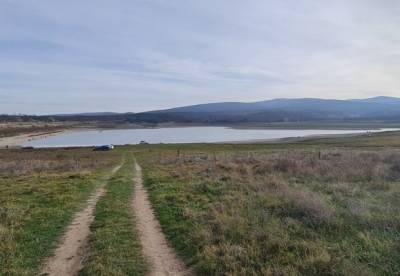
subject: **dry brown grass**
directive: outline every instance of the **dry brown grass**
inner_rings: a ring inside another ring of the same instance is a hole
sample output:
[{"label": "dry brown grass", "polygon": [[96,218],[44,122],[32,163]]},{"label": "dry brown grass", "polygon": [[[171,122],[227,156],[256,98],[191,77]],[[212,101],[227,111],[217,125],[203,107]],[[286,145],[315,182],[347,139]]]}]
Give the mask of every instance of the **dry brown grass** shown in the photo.
[{"label": "dry brown grass", "polygon": [[333,149],[324,151],[312,150],[285,150],[244,152],[234,151],[211,153],[207,151],[154,154],[147,162],[147,181],[162,224],[176,245],[195,262],[200,274],[255,275],[355,275],[368,275],[373,274],[390,275],[400,272],[400,257],[398,243],[400,239],[400,203],[398,199],[400,192],[400,150],[367,150]]},{"label": "dry brown grass", "polygon": [[75,172],[92,171],[96,169],[109,167],[116,162],[117,155],[113,154],[107,154],[107,158],[104,158],[105,153],[93,152],[89,149],[76,149],[72,150],[60,149],[39,149],[35,150],[0,150],[0,175],[7,176],[19,176],[32,174],[49,173],[68,173]]}]

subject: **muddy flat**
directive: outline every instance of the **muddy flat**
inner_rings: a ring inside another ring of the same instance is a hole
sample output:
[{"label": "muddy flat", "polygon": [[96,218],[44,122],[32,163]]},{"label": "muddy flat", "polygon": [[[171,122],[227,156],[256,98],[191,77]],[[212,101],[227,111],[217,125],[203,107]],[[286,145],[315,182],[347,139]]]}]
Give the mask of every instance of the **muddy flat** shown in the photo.
[{"label": "muddy flat", "polygon": [[77,275],[80,270],[82,269],[86,254],[86,250],[88,239],[90,232],[90,226],[94,219],[94,213],[96,205],[99,199],[104,195],[106,191],[104,187],[108,179],[120,169],[121,165],[114,168],[109,175],[102,180],[100,185],[89,198],[84,209],[76,214],[72,222],[63,237],[59,246],[55,251],[54,255],[50,258],[48,260],[42,272],[42,275],[58,276],[63,275]]},{"label": "muddy flat", "polygon": [[135,167],[135,187],[133,203],[132,204],[137,222],[137,228],[144,255],[145,255],[150,265],[150,275],[192,275],[190,271],[180,259],[169,245],[163,233],[162,233],[160,225],[153,212],[151,204],[148,198],[148,194],[143,184],[141,168],[136,162]]}]

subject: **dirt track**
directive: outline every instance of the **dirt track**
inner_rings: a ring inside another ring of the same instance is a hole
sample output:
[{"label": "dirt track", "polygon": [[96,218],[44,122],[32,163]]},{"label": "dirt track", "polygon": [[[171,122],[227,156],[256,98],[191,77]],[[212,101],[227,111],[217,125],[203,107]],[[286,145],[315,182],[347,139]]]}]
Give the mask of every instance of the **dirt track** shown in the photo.
[{"label": "dirt track", "polygon": [[102,180],[101,186],[96,189],[87,202],[86,208],[77,213],[64,236],[59,246],[52,257],[47,262],[42,272],[43,275],[52,275],[56,276],[73,275],[77,275],[82,268],[86,253],[86,248],[88,239],[90,232],[90,226],[93,221],[95,208],[98,201],[105,193],[106,191],[104,187],[107,181],[121,166],[117,166],[112,171],[109,176]]},{"label": "dirt track", "polygon": [[161,230],[160,225],[153,212],[148,196],[147,192],[143,185],[141,169],[139,165],[135,163],[135,168],[136,172],[135,177],[135,187],[133,203],[132,205],[134,210],[137,221],[137,226],[141,243],[143,248],[143,252],[150,263],[150,275],[191,275],[190,270],[185,267],[184,263],[180,260],[169,246],[166,239]]}]

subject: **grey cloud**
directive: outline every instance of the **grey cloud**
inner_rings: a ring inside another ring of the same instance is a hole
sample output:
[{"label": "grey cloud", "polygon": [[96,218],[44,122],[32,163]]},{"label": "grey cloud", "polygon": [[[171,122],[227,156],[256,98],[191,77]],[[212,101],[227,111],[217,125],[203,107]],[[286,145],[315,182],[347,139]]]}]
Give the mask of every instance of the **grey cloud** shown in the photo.
[{"label": "grey cloud", "polygon": [[[400,2],[393,0],[350,0],[324,1],[302,0],[252,0],[248,1],[232,0],[211,1],[121,0],[56,1],[6,0],[0,3],[0,96],[8,98],[7,102],[0,102],[0,111],[13,113],[22,112],[36,113],[69,112],[113,110],[118,111],[137,111],[219,100],[249,101],[280,97],[307,97],[358,98],[383,94],[399,97],[400,50]],[[82,100],[89,103],[82,106]]]}]

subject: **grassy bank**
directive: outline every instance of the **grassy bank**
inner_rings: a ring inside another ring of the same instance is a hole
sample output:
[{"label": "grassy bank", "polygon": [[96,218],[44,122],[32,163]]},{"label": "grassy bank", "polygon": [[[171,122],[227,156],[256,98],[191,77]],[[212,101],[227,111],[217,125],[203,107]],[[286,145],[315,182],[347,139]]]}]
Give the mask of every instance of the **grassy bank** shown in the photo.
[{"label": "grassy bank", "polygon": [[107,191],[106,195],[101,199],[96,208],[95,219],[91,227],[92,232],[89,245],[89,258],[81,275],[144,275],[147,271],[146,263],[141,253],[141,247],[135,229],[135,223],[131,207],[134,184],[133,182],[134,170],[134,165],[132,156],[128,156],[122,168],[111,178],[106,187]]},{"label": "grassy bank", "polygon": [[173,245],[188,263],[192,264],[200,275],[230,274],[251,275],[395,275],[400,272],[400,200],[400,152],[397,148],[399,136],[380,134],[362,138],[322,139],[293,145],[221,146],[220,151],[213,146],[168,146],[142,150],[140,159],[145,175],[145,182],[158,217],[165,232]]},{"label": "grassy bank", "polygon": [[70,221],[74,213],[87,198],[105,172],[117,163],[119,158],[113,154],[99,154],[86,150],[76,150],[72,151],[58,150],[20,151],[2,150],[0,157],[0,275],[34,275],[45,257],[49,255],[56,242]]}]

